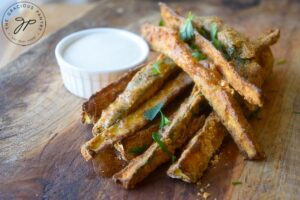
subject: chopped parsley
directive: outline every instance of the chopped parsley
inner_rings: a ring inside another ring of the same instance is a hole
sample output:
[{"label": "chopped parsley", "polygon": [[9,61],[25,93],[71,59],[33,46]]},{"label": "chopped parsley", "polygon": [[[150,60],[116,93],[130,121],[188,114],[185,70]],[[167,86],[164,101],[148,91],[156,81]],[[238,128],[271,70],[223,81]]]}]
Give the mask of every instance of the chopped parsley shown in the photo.
[{"label": "chopped parsley", "polygon": [[159,24],[159,26],[165,26],[165,21],[164,23],[163,19],[160,19]]},{"label": "chopped parsley", "polygon": [[197,45],[194,44],[194,43],[190,43],[192,44],[189,44],[190,48],[193,50],[192,55],[193,57],[197,59],[197,61],[203,60],[207,58],[200,50]]},{"label": "chopped parsley", "polygon": [[211,25],[210,34],[210,35],[212,43],[215,47],[217,49],[221,51],[223,50],[223,46],[219,40],[218,40],[217,36],[218,30],[217,25],[218,24],[214,23]]},{"label": "chopped parsley", "polygon": [[236,186],[237,185],[241,185],[243,183],[240,181],[234,181],[233,180],[232,185]]},{"label": "chopped parsley", "polygon": [[[159,124],[160,131],[163,127],[164,127],[170,124],[171,123],[169,119],[165,116],[161,110],[163,107],[164,103],[161,102],[144,113],[144,117],[148,120],[152,120],[156,117],[159,112],[161,116],[160,126]],[[169,152],[165,145],[161,140],[161,137],[159,133],[157,132],[153,132],[152,135],[153,140],[157,143],[163,151],[164,152],[170,156],[172,160],[172,162],[175,162],[176,158],[176,157]]]},{"label": "chopped parsley", "polygon": [[160,111],[161,117],[160,126],[158,127],[162,128],[170,124],[171,123],[169,119],[161,112],[163,111]]},{"label": "chopped parsley", "polygon": [[162,102],[160,103],[159,103],[144,113],[144,117],[148,120],[151,120],[152,121],[157,115],[161,110],[164,105],[164,103]]},{"label": "chopped parsley", "polygon": [[160,71],[160,67],[162,63],[162,61],[158,60],[160,61],[155,62],[152,66],[152,75],[157,75],[161,73]]},{"label": "chopped parsley", "polygon": [[212,41],[217,40],[217,34],[218,30],[217,25],[218,24],[214,23],[211,25],[210,36]]},{"label": "chopped parsley", "polygon": [[163,151],[165,153],[171,157],[172,161],[173,164],[176,160],[176,157],[169,151],[161,139],[161,136],[158,132],[154,132],[152,135],[153,140],[158,144]]},{"label": "chopped parsley", "polygon": [[281,65],[286,63],[286,60],[280,60],[276,62],[277,65]]},{"label": "chopped parsley", "polygon": [[200,50],[196,44],[192,43],[188,45],[190,46],[190,48],[194,51],[200,51]]},{"label": "chopped parsley", "polygon": [[146,145],[142,145],[144,146],[139,146],[131,148],[129,151],[129,152],[133,154],[138,155],[142,154],[146,149],[147,148]]},{"label": "chopped parsley", "polygon": [[187,42],[193,40],[195,36],[194,32],[194,28],[192,22],[192,21],[194,17],[190,11],[188,15],[188,16],[183,25],[181,26],[180,31],[180,37],[183,41]]},{"label": "chopped parsley", "polygon": [[217,36],[218,30],[218,28],[216,23],[214,23],[211,25],[210,34],[212,44],[216,47],[214,48],[218,49],[221,53],[222,51],[223,56],[228,60],[230,60],[232,57],[235,49],[233,48],[229,48],[228,47],[227,52],[225,47],[220,41],[219,39],[218,41],[218,34]]},{"label": "chopped parsley", "polygon": [[197,61],[203,60],[207,58],[204,54],[199,51],[194,51],[192,54],[193,57],[197,59]]}]

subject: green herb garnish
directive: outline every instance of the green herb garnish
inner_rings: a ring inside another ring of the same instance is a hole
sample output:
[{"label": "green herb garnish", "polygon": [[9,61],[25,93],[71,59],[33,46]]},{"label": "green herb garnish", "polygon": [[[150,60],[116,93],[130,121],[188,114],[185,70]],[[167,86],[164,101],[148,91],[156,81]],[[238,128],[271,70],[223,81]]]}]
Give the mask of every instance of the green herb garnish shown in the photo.
[{"label": "green herb garnish", "polygon": [[276,62],[277,65],[281,65],[286,63],[286,60],[280,60]]},{"label": "green herb garnish", "polygon": [[295,111],[292,113],[296,114],[300,114],[300,111]]},{"label": "green herb garnish", "polygon": [[192,54],[193,57],[197,59],[197,61],[203,60],[207,58],[204,54],[198,51],[194,51]]},{"label": "green herb garnish", "polygon": [[142,145],[144,146],[139,146],[131,148],[129,151],[129,152],[133,154],[138,155],[142,154],[146,149],[147,148],[146,145]]},{"label": "green herb garnish", "polygon": [[161,110],[164,105],[164,103],[162,102],[160,103],[159,103],[144,113],[144,117],[148,120],[151,120],[152,121],[157,115]]},{"label": "green herb garnish", "polygon": [[234,181],[233,180],[232,185],[241,185],[243,183],[240,181]]},{"label": "green herb garnish", "polygon": [[192,50],[193,50],[192,55],[193,57],[197,59],[197,61],[206,59],[207,58],[200,50],[198,46],[193,43],[192,43],[190,44],[189,45]]},{"label": "green herb garnish", "polygon": [[160,19],[159,24],[159,26],[165,26],[165,24],[163,20],[164,19]]},{"label": "green herb garnish", "polygon": [[218,24],[214,23],[211,25],[210,36],[212,41],[217,39],[217,34],[218,28],[217,30],[217,25]]},{"label": "green herb garnish", "polygon": [[160,70],[160,65],[163,63],[160,61],[155,62],[152,66],[152,75],[157,75],[161,73]]},{"label": "green herb garnish", "polygon": [[187,42],[193,40],[195,36],[194,34],[194,30],[193,26],[192,21],[194,17],[190,11],[188,15],[188,16],[183,25],[180,29],[180,37],[183,41]]},{"label": "green herb garnish", "polygon": [[190,48],[194,51],[200,51],[199,47],[195,44],[194,43],[190,43],[192,44],[189,44]]},{"label": "green herb garnish", "polygon": [[214,22],[211,26],[210,35],[212,43],[218,50],[223,51],[223,47],[222,43],[218,40],[217,35],[218,30],[216,22],[215,24]]},{"label": "green herb garnish", "polygon": [[163,142],[162,140],[161,142],[161,135],[157,132],[153,132],[152,137],[154,141],[158,144],[163,151],[165,153],[171,157],[172,161],[173,164],[176,160],[176,157],[169,151]]},{"label": "green herb garnish", "polygon": [[212,41],[212,43],[215,47],[217,49],[221,51],[223,50],[223,46],[219,40],[217,39],[216,39]]},{"label": "green herb garnish", "polygon": [[161,117],[160,126],[158,127],[162,128],[170,124],[171,123],[169,119],[161,112],[163,111],[160,111]]}]

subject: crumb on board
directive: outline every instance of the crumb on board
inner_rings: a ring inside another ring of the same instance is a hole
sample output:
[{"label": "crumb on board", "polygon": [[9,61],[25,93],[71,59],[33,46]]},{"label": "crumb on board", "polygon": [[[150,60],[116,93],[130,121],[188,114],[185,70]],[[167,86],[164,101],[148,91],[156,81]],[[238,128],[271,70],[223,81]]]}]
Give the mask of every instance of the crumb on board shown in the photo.
[{"label": "crumb on board", "polygon": [[210,193],[206,192],[204,192],[202,196],[205,200],[206,199],[210,196]]},{"label": "crumb on board", "polygon": [[210,193],[205,190],[209,187],[210,187],[210,183],[207,183],[205,186],[200,188],[198,194],[197,192],[197,196],[201,196],[202,198],[206,199],[212,195]]}]

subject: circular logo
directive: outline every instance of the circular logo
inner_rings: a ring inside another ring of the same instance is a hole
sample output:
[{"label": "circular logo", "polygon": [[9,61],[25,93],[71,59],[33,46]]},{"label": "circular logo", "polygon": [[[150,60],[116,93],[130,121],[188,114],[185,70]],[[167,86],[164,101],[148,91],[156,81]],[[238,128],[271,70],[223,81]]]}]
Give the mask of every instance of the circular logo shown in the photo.
[{"label": "circular logo", "polygon": [[33,3],[29,2],[22,1],[14,4],[9,7],[5,12],[2,19],[2,28],[4,33],[8,40],[9,40],[15,44],[24,46],[29,45],[34,43],[40,39],[44,33],[46,26],[46,19],[44,14],[40,8]]}]

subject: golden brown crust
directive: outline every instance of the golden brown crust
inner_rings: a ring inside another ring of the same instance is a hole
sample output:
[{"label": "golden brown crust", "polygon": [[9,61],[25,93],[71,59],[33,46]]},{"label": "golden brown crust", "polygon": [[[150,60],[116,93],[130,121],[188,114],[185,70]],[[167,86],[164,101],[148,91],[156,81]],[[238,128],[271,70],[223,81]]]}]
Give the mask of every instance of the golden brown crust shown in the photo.
[{"label": "golden brown crust", "polygon": [[216,112],[232,136],[242,153],[249,159],[260,159],[264,157],[264,154],[254,137],[252,128],[243,115],[240,107],[230,93],[221,86],[226,85],[214,70],[207,69],[197,62],[192,56],[188,46],[179,39],[177,32],[166,28],[149,25],[145,24],[142,29],[142,33],[145,38],[155,50],[163,53],[168,56],[180,67],[191,76],[205,97]]},{"label": "golden brown crust", "polygon": [[168,169],[167,173],[170,177],[174,178],[178,178],[183,180],[187,182],[196,182],[202,175],[202,174],[207,168],[211,158],[213,155],[219,148],[227,131],[220,121],[218,116],[214,113],[211,113],[206,120],[204,125],[189,142],[187,146],[183,152],[178,160]]},{"label": "golden brown crust", "polygon": [[128,137],[122,138],[115,143],[114,146],[117,151],[119,151],[120,156],[122,160],[129,161],[144,152],[138,153],[133,150],[136,148],[141,148],[145,150],[151,145],[153,141],[152,137],[152,133],[158,131],[159,129],[159,124],[157,123],[145,129],[138,131],[132,135]]},{"label": "golden brown crust", "polygon": [[[213,155],[218,149],[221,144],[224,137],[227,132],[216,115],[215,113],[211,113],[209,117],[206,119],[205,124],[201,130],[192,138],[180,156],[177,162],[172,165],[168,170],[168,175],[173,178],[177,178],[187,182],[196,182],[201,176],[208,166],[210,160]],[[272,53],[269,47],[263,49],[258,56],[258,61],[263,68],[264,73],[263,77],[264,81],[270,74],[272,70],[273,64],[273,58]]]},{"label": "golden brown crust", "polygon": [[188,75],[182,72],[174,79],[170,81],[152,98],[144,104],[137,110],[129,115],[100,134],[96,136],[84,144],[81,149],[81,153],[86,160],[90,159],[98,153],[101,149],[102,144],[108,140],[112,140],[116,138],[123,137],[134,133],[138,130],[145,126],[149,122],[144,116],[144,112],[148,110],[159,103],[164,102],[166,106],[170,102],[179,94],[190,85],[192,84],[192,81]]},{"label": "golden brown crust", "polygon": [[[133,111],[139,106],[154,95],[163,85],[168,78],[172,75],[179,71],[174,62],[164,62],[166,58],[162,55],[160,55],[154,61],[149,63],[139,71],[138,71],[128,84],[125,90],[105,109],[103,111],[100,118],[94,126],[93,131],[94,135],[100,134],[103,130],[108,128],[115,123]],[[156,75],[153,75],[153,64],[159,62],[160,62],[160,73]]]},{"label": "golden brown crust", "polygon": [[144,65],[141,65],[141,66],[134,69],[126,73],[117,80],[99,91],[91,96],[88,101],[84,102],[82,106],[82,123],[87,124],[93,124],[97,122],[100,117],[102,112],[111,102],[115,100],[120,93],[125,89],[128,83],[132,78]]},{"label": "golden brown crust", "polygon": [[[195,44],[200,47],[201,51],[205,54],[216,64],[217,68],[225,78],[230,85],[242,96],[250,103],[260,106],[263,104],[262,98],[261,91],[258,87],[250,82],[239,74],[235,67],[223,57],[222,53],[213,46],[211,42],[195,31]],[[178,29],[184,22],[184,18],[180,16],[175,12],[164,4],[160,3],[161,13],[165,23],[169,27]],[[260,66],[257,66],[257,70],[260,70]],[[200,30],[201,26],[196,24]],[[255,77],[258,79],[258,76]]]},{"label": "golden brown crust", "polygon": [[234,49],[234,55],[242,59],[251,59],[255,57],[255,45],[246,37],[241,33],[235,30],[235,29],[228,25],[223,22],[219,17],[213,16],[201,16],[199,17],[195,17],[195,18],[194,22],[197,28],[199,28],[203,27],[207,32],[211,31],[212,24],[216,24],[218,30],[217,37],[220,42],[225,46],[226,50],[230,49]]},{"label": "golden brown crust", "polygon": [[280,30],[278,29],[272,29],[262,35],[257,39],[254,42],[256,50],[256,53],[259,52],[264,49],[269,47],[270,46],[274,44],[279,40],[280,34]]},{"label": "golden brown crust", "polygon": [[[193,111],[197,110],[199,105],[204,99],[202,95],[201,96],[199,92],[195,92],[180,106],[179,110],[173,120],[170,126],[161,132],[162,140],[169,152],[174,153],[174,149],[181,147],[203,124],[204,118],[203,116],[197,117],[193,117]],[[153,143],[143,154],[131,160],[127,166],[119,172],[114,175],[113,179],[127,189],[134,188],[137,183],[141,181],[146,177],[159,166],[170,159],[169,155],[162,151],[161,147],[157,143]]]}]

